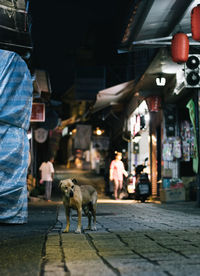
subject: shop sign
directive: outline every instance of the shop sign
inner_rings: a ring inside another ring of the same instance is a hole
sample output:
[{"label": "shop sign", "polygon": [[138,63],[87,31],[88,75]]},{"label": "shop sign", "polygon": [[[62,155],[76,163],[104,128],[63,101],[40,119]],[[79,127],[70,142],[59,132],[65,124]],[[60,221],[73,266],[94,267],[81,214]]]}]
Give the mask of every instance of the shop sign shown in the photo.
[{"label": "shop sign", "polygon": [[33,103],[32,106],[32,112],[30,122],[44,122],[45,120],[45,104],[43,103]]}]

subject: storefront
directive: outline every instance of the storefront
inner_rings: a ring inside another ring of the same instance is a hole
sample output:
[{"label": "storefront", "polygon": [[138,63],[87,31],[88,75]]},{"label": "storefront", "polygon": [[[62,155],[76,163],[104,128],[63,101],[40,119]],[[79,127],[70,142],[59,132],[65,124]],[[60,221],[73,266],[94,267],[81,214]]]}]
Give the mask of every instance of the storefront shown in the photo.
[{"label": "storefront", "polygon": [[[162,155],[162,176],[161,199],[162,201],[183,200],[197,200],[197,177],[199,170],[198,127],[198,91],[195,89],[189,89],[184,91],[177,101],[172,104],[165,105],[164,109]],[[170,199],[170,195],[166,196],[169,191],[172,194]],[[173,197],[175,193],[176,198]]]},{"label": "storefront", "polygon": [[[128,120],[128,128],[131,134],[131,138],[128,144],[128,168],[129,172],[133,172],[134,174],[134,168],[139,165],[144,164],[144,160],[148,157],[148,161],[150,157],[149,150],[149,122],[150,116],[147,105],[145,100],[143,100],[130,116]],[[149,168],[149,162],[148,163],[148,172],[150,171]]]}]

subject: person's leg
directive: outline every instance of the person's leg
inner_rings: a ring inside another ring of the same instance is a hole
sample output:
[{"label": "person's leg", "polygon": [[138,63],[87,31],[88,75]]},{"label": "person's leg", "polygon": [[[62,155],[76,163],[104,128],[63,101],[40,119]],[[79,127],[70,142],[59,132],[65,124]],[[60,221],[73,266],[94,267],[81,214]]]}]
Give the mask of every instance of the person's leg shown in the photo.
[{"label": "person's leg", "polygon": [[123,181],[121,180],[119,180],[119,184],[118,189],[119,189],[118,194],[119,192],[119,197],[121,200],[121,193],[123,190]]},{"label": "person's leg", "polygon": [[48,194],[49,192],[48,196],[48,200],[52,200],[51,199],[52,185],[52,181],[49,181],[49,185]]},{"label": "person's leg", "polygon": [[48,181],[46,181],[44,182],[45,186],[45,197],[44,195],[45,200],[48,200]]},{"label": "person's leg", "polygon": [[46,200],[50,200],[51,196],[52,182],[50,181],[46,181],[45,184],[45,198]]},{"label": "person's leg", "polygon": [[115,199],[118,199],[118,190],[119,184],[118,180],[115,179],[114,182],[114,195]]},{"label": "person's leg", "polygon": [[44,199],[47,200],[47,181],[43,181],[43,183],[45,190],[44,195]]},{"label": "person's leg", "polygon": [[123,181],[119,181],[119,189],[122,190],[123,186]]}]

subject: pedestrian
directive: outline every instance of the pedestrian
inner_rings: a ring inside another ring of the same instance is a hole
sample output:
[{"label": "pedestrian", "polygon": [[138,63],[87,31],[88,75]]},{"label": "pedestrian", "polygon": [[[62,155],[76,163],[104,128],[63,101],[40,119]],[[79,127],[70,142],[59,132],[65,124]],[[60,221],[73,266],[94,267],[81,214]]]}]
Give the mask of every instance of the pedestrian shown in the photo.
[{"label": "pedestrian", "polygon": [[47,159],[43,162],[42,163],[39,169],[41,173],[41,175],[40,184],[44,184],[45,186],[45,197],[44,195],[45,200],[50,201],[51,201],[52,183],[54,176],[54,169],[53,165],[54,159],[53,157],[49,158],[45,158]]},{"label": "pedestrian", "polygon": [[114,181],[114,196],[117,201],[118,197],[118,193],[123,187],[123,176],[124,174],[127,178],[128,174],[126,170],[125,170],[123,162],[121,161],[122,157],[122,153],[120,152],[116,152],[115,157],[115,159],[111,161],[110,168],[110,180],[113,181]]}]

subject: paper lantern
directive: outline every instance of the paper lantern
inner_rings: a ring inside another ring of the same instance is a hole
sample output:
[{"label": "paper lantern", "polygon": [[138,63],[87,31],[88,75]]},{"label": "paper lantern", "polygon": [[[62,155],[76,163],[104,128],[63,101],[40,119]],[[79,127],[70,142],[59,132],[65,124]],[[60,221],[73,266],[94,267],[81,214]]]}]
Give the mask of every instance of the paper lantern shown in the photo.
[{"label": "paper lantern", "polygon": [[192,38],[197,41],[200,41],[200,4],[198,5],[192,9],[191,14],[191,26]]},{"label": "paper lantern", "polygon": [[161,98],[160,96],[152,95],[154,96],[150,96],[146,98],[147,105],[150,112],[158,112],[160,110],[161,106]]},{"label": "paper lantern", "polygon": [[189,50],[189,40],[186,34],[184,33],[178,33],[173,36],[171,46],[171,50],[172,60],[177,63],[184,63],[188,60]]}]

